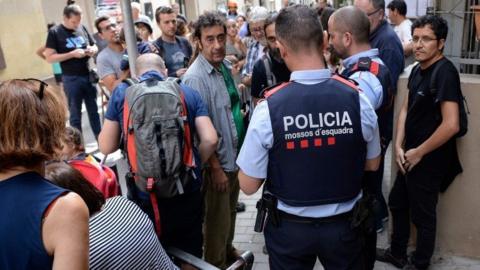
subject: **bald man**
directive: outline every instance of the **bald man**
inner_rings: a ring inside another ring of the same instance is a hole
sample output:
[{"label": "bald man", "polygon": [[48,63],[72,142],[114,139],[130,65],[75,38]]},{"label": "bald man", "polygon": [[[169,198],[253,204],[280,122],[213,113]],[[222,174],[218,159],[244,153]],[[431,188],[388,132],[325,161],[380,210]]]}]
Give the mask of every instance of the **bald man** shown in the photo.
[{"label": "bald man", "polygon": [[[344,69],[341,74],[358,82],[360,88],[365,94],[376,111],[378,118],[380,137],[385,136],[386,123],[380,120],[388,117],[388,112],[392,110],[391,102],[393,91],[393,86],[389,69],[380,58],[378,49],[372,49],[369,43],[369,34],[370,24],[367,15],[361,10],[352,6],[348,6],[335,11],[330,18],[328,23],[329,39],[329,43],[333,50],[343,61]],[[382,178],[374,177],[371,172],[365,172],[363,177],[362,186],[364,198],[369,207],[371,220],[376,220],[377,229],[383,227],[382,218],[382,212],[378,211],[378,207],[373,206],[383,203],[385,208],[385,200],[382,194]],[[364,246],[362,249],[364,256],[364,269],[373,269],[375,261],[376,245],[376,231],[371,221],[372,228],[364,229]]]},{"label": "bald man", "polygon": [[[196,178],[184,187],[184,194],[175,196],[171,198],[158,198],[158,208],[161,214],[161,229],[162,233],[160,239],[164,247],[174,246],[198,257],[202,256],[203,237],[202,237],[203,203],[202,195],[200,191],[201,183],[201,161],[206,161],[217,147],[217,136],[210,119],[206,107],[197,91],[180,83],[180,88],[183,93],[187,110],[187,118],[193,137],[197,137],[201,140],[197,148],[193,149],[196,167],[194,171]],[[104,124],[99,137],[99,143],[100,151],[104,154],[110,154],[118,149],[123,125],[123,107],[127,89],[130,85],[123,81],[115,89],[109,102]],[[138,56],[136,64],[140,82],[150,80],[163,81],[167,73],[164,63],[160,56],[150,53]],[[135,184],[127,181],[129,199],[137,203],[152,219],[154,218],[153,209],[148,193],[140,191]]]}]

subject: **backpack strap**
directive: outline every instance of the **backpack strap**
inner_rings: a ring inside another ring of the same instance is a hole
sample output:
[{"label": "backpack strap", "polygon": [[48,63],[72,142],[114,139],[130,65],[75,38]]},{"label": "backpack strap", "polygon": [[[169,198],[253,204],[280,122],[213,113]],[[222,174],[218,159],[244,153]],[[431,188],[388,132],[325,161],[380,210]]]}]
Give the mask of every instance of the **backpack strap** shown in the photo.
[{"label": "backpack strap", "polygon": [[338,74],[334,74],[331,78],[340,82],[341,83],[346,85],[352,88],[358,92],[362,92],[362,91],[358,86],[357,82],[354,82],[356,81],[344,77]]},{"label": "backpack strap", "polygon": [[183,91],[180,88],[180,91],[179,91],[182,104],[182,115],[181,115],[184,121],[184,141],[185,145],[184,149],[183,158],[184,163],[187,167],[192,168],[196,166],[195,161],[193,154],[192,137],[190,128],[187,116],[187,108]]},{"label": "backpack strap", "polygon": [[270,58],[268,55],[268,53],[265,53],[262,58],[265,69],[265,72],[267,80],[267,84],[268,86],[272,86],[276,84],[276,78],[274,74],[272,73],[271,68],[272,63]]},{"label": "backpack strap", "polygon": [[137,79],[131,78],[127,78],[121,81],[129,86],[128,87],[132,86],[133,85],[138,83],[139,81]]},{"label": "backpack strap", "polygon": [[436,84],[436,80],[438,72],[442,66],[448,62],[446,58],[444,57],[439,60],[438,61],[434,67],[431,75],[429,85],[429,89],[430,93],[436,97],[436,95],[438,91]]},{"label": "backpack strap", "polygon": [[275,85],[265,89],[262,91],[265,98],[266,99],[267,99],[274,94],[285,87],[286,86],[292,82],[282,82],[282,83]]}]

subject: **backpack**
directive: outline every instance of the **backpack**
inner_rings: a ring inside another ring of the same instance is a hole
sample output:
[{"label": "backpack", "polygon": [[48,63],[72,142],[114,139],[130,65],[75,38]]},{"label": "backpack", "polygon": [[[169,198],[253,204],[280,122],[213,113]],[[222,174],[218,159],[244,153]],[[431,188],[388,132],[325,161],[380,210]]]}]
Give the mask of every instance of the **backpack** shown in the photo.
[{"label": "backpack", "polygon": [[195,178],[193,171],[195,165],[193,155],[191,134],[187,119],[187,109],[183,93],[176,80],[160,81],[156,79],[148,79],[141,82],[132,84],[126,91],[123,115],[124,129],[123,133],[129,166],[131,175],[134,179],[136,185],[141,191],[149,193],[154,211],[157,234],[160,234],[160,225],[157,198],[169,198],[184,193],[184,187]]},{"label": "backpack", "polygon": [[[464,136],[468,131],[468,114],[470,114],[467,101],[460,88],[460,93],[461,99],[458,103],[459,109],[459,130],[455,137],[455,138],[459,138]],[[429,91],[432,96],[436,97],[438,90],[436,84],[437,79],[436,79],[438,71],[442,66],[448,62],[448,58],[442,57],[444,58],[440,59],[433,69],[429,84]],[[415,74],[417,74],[420,70],[420,65],[418,64],[412,68],[410,77]],[[411,84],[410,86],[410,79],[408,83],[408,87],[410,90]]]},{"label": "backpack", "polygon": [[349,77],[357,72],[363,71],[367,71],[373,74],[380,82],[382,86],[383,92],[383,98],[381,106],[377,109],[377,113],[391,110],[393,106],[394,92],[389,71],[386,66],[375,61],[374,61],[369,57],[360,57],[350,70],[346,70],[342,73],[345,77]]},{"label": "backpack", "polygon": [[85,179],[91,183],[103,194],[106,199],[115,196],[120,195],[119,190],[119,186],[117,182],[117,178],[113,170],[108,167],[97,162],[97,160],[92,155],[88,155],[83,159],[73,159],[68,161],[68,164],[81,173]]}]

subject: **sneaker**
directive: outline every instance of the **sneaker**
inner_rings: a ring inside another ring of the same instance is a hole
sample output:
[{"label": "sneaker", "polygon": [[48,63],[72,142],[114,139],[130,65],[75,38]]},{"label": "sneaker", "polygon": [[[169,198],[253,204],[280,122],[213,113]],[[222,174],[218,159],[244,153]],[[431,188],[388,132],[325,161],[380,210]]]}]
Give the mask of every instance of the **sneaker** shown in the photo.
[{"label": "sneaker", "polygon": [[236,211],[237,213],[244,212],[246,209],[246,207],[245,203],[241,202],[237,202],[236,207]]},{"label": "sneaker", "polygon": [[376,260],[383,262],[389,263],[393,265],[398,268],[404,268],[408,263],[407,258],[398,258],[392,255],[390,248],[386,249],[382,249],[378,248],[376,250]]}]

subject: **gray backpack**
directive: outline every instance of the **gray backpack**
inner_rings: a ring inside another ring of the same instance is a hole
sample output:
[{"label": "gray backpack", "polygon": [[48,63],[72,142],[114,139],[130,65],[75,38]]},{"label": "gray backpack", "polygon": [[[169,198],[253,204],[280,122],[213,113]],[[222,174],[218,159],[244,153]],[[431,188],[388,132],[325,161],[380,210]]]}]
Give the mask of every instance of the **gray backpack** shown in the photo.
[{"label": "gray backpack", "polygon": [[123,135],[131,174],[135,180],[136,186],[143,191],[160,198],[169,198],[184,192],[184,187],[194,178],[193,169],[195,167],[192,148],[192,139],[187,119],[187,110],[183,94],[177,81],[173,80],[160,81],[156,79],[151,79],[138,83],[133,83],[126,91],[124,107],[124,128]]}]

